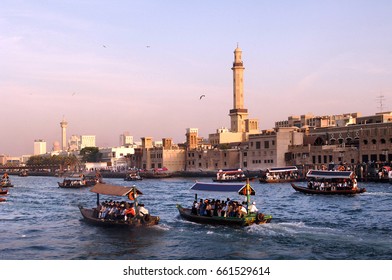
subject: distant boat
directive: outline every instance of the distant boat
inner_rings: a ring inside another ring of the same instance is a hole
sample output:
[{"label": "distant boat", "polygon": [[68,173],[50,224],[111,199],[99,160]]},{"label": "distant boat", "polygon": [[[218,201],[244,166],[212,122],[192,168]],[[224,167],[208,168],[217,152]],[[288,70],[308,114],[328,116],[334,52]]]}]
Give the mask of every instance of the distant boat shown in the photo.
[{"label": "distant boat", "polygon": [[0,202],[5,202],[7,200],[4,198],[0,197]]},{"label": "distant boat", "polygon": [[127,172],[125,177],[124,180],[127,181],[136,181],[144,179],[140,176],[139,171],[132,170],[132,171]]},{"label": "distant boat", "polygon": [[173,174],[168,169],[164,167],[165,168],[156,168],[149,170],[143,170],[139,173],[142,178],[157,179],[163,178],[167,178],[172,177]]},{"label": "distant boat", "polygon": [[61,188],[79,188],[88,187],[92,185],[88,185],[85,180],[80,179],[66,178],[62,181],[64,182],[58,182],[58,186]]},{"label": "distant boat", "polygon": [[245,182],[247,179],[252,180],[255,178],[251,178],[247,177],[242,169],[221,169],[217,172],[216,177],[217,178],[212,179],[214,183],[215,182],[220,182],[224,183],[233,182]]},{"label": "distant boat", "polygon": [[291,183],[292,187],[297,191],[308,194],[343,195],[348,195],[361,193],[366,192],[366,188],[359,188],[357,184],[355,173],[352,171],[339,171],[317,170],[309,170],[306,176],[308,182],[306,187],[301,186]]},{"label": "distant boat", "polygon": [[[240,216],[231,216],[223,215],[225,216],[213,215],[206,215],[198,213],[194,207],[190,208],[186,208],[177,203],[177,208],[181,217],[186,220],[197,223],[217,225],[238,226],[248,226],[254,224],[261,224],[268,223],[272,220],[272,215],[266,215],[260,212],[251,212],[248,210]],[[251,205],[250,196],[255,194],[255,190],[250,186],[248,182],[244,183],[215,183],[197,182],[192,186],[191,190],[206,191],[232,193],[236,193],[244,195],[246,199],[246,207],[250,209]],[[197,195],[195,195],[195,201],[197,201]],[[230,201],[234,204],[237,202]]]},{"label": "distant boat", "polygon": [[7,195],[8,193],[8,189],[4,190],[5,189],[0,188],[0,195]]},{"label": "distant boat", "polygon": [[260,183],[278,183],[293,182],[300,181],[304,180],[303,176],[301,176],[297,167],[295,166],[288,166],[286,167],[275,167],[266,169],[263,173],[263,176],[259,179]]},{"label": "distant boat", "polygon": [[23,170],[17,175],[20,177],[27,177],[28,175],[28,174],[27,170]]},{"label": "distant boat", "polygon": [[2,178],[0,182],[0,188],[14,187],[14,186],[11,182],[9,178],[10,177],[4,177],[6,178]]}]

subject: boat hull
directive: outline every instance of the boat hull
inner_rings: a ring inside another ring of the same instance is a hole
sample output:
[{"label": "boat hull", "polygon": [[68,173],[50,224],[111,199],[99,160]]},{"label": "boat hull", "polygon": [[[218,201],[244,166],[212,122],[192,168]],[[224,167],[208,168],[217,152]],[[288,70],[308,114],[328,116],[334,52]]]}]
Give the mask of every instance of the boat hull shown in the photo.
[{"label": "boat hull", "polygon": [[181,217],[186,220],[197,223],[206,224],[219,225],[234,226],[241,227],[248,226],[254,224],[260,224],[269,223],[273,217],[269,215],[259,215],[254,214],[244,218],[231,217],[205,216],[195,215],[191,213],[191,209],[187,208],[183,208],[181,205],[177,205],[178,210]]},{"label": "boat hull", "polygon": [[0,190],[0,195],[7,195],[8,194],[8,190]]},{"label": "boat hull", "polygon": [[125,221],[113,220],[100,219],[97,217],[98,213],[98,212],[95,208],[89,209],[79,206],[80,211],[85,221],[91,224],[105,227],[126,228],[145,227],[157,225],[160,219],[158,216],[151,216],[150,215],[148,219],[136,219],[126,222]]},{"label": "boat hull", "polygon": [[291,183],[291,185],[296,191],[308,194],[314,194],[333,195],[350,195],[362,193],[367,191],[366,190],[365,188],[350,189],[334,190],[323,190],[311,189],[307,187],[305,187],[299,186],[293,183]]}]

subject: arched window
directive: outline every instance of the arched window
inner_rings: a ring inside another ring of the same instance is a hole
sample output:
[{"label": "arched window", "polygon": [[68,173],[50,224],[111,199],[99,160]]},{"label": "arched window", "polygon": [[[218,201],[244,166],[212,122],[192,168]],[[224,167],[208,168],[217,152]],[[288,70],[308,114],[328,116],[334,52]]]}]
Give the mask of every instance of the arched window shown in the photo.
[{"label": "arched window", "polygon": [[377,142],[377,140],[376,139],[372,139],[372,144],[376,144]]},{"label": "arched window", "polygon": [[386,140],[383,138],[380,140],[381,144],[386,144]]},{"label": "arched window", "polygon": [[365,146],[366,145],[368,144],[368,140],[364,140],[363,142]]}]

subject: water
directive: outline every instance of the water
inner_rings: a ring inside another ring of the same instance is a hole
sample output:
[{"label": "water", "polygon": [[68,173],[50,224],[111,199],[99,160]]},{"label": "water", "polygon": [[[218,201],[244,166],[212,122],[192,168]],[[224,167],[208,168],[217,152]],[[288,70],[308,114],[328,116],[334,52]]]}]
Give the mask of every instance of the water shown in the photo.
[{"label": "water", "polygon": [[[336,196],[306,195],[294,191],[289,184],[267,184],[251,183],[256,191],[255,199],[259,210],[274,216],[271,224],[255,225],[245,228],[216,227],[209,225],[201,225],[182,220],[177,213],[176,204],[191,205],[195,194],[189,190],[195,180],[186,178],[175,178],[156,180],[145,180],[136,182],[137,187],[145,194],[139,198],[145,203],[151,214],[158,214],[161,218],[160,224],[154,228],[130,230],[119,230],[89,225],[83,221],[77,205],[93,208],[97,196],[88,189],[62,189],[57,187],[58,178],[50,177],[15,177],[10,177],[15,187],[8,190],[7,202],[0,203],[0,260],[18,260],[31,259],[35,260],[110,259],[124,260],[131,259],[153,259],[162,260],[185,259],[238,259],[305,260],[320,259],[351,260],[392,259],[392,185],[365,183],[359,186],[368,188],[366,193],[354,196]],[[109,184],[128,185],[133,182],[126,182],[121,179],[105,179]],[[225,194],[208,194],[209,198],[226,199]]]}]

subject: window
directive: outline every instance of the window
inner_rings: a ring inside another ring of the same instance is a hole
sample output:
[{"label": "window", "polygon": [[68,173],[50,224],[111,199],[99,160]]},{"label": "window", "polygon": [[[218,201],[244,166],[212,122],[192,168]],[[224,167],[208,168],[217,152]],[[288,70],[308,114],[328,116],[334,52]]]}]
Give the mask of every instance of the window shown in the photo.
[{"label": "window", "polygon": [[269,141],[264,141],[264,148],[267,149],[269,148]]},{"label": "window", "polygon": [[261,148],[261,144],[260,141],[256,141],[256,149],[260,149]]}]

